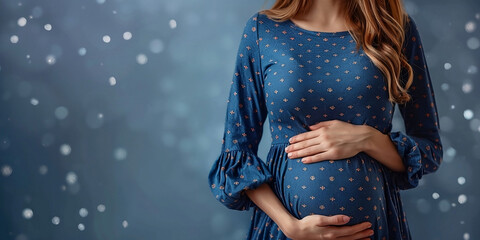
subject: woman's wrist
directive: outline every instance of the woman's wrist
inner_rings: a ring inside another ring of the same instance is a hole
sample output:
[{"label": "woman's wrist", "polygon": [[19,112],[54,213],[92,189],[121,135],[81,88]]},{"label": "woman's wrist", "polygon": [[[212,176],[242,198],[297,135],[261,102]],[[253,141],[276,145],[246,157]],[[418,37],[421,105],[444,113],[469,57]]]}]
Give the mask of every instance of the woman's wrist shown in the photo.
[{"label": "woman's wrist", "polygon": [[362,143],[360,148],[362,152],[367,152],[371,151],[371,149],[375,147],[374,144],[374,138],[376,138],[379,132],[379,131],[368,125],[364,124],[365,125],[358,125],[362,130],[364,133],[365,138],[364,139],[364,140],[360,142]]},{"label": "woman's wrist", "polygon": [[275,222],[285,235],[289,236],[294,233],[298,223],[296,218],[286,209],[273,191],[267,183],[261,185],[255,189],[250,189],[246,190],[246,195],[263,211]]},{"label": "woman's wrist", "polygon": [[400,172],[405,172],[406,168],[401,157],[400,156],[396,147],[388,135],[383,133],[376,129],[372,127],[364,124],[365,128],[366,134],[365,132],[366,139],[363,143],[361,148],[363,149],[362,151],[387,167],[393,171]]},{"label": "woman's wrist", "polygon": [[277,224],[282,231],[287,237],[292,238],[292,234],[298,231],[297,230],[298,219],[293,216],[290,214],[286,214],[282,219],[281,218]]}]

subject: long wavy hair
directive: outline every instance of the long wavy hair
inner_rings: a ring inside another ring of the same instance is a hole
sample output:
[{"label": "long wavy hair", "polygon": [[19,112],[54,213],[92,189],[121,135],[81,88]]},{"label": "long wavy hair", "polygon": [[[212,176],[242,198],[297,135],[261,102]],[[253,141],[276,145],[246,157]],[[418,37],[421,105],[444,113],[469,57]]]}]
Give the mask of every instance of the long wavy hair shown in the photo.
[{"label": "long wavy hair", "polygon": [[[381,1],[371,0],[339,0],[343,6],[341,8],[345,10],[346,22],[346,26],[352,36],[356,42],[356,51],[361,47],[365,53],[379,70],[383,73],[384,78],[388,85],[389,101],[403,104],[409,101],[411,97],[407,92],[413,81],[413,71],[405,56],[403,47],[406,30],[406,26],[409,22],[408,14],[406,13],[401,0],[385,0]],[[265,14],[269,18],[273,20],[282,22],[294,17],[298,14],[304,13],[311,6],[312,0],[277,0],[270,9],[264,9],[259,12]],[[407,80],[405,84],[401,77],[403,66],[407,73]]]}]

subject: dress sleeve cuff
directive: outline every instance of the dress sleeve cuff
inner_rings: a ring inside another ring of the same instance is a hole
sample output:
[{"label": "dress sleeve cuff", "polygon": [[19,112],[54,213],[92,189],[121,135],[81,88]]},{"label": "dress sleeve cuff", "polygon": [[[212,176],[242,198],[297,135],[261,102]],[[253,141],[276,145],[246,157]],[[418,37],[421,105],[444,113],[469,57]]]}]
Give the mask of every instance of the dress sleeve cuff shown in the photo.
[{"label": "dress sleeve cuff", "polygon": [[423,174],[421,158],[421,153],[414,139],[400,131],[395,131],[388,134],[390,138],[396,147],[399,154],[406,168],[406,172],[399,172],[391,171],[391,175],[394,183],[402,190],[408,189],[416,187]]},{"label": "dress sleeve cuff", "polygon": [[254,206],[254,204],[243,190],[250,189],[255,189],[264,183],[271,182],[273,178],[266,164],[255,154],[248,151],[237,150],[223,151],[214,164],[209,174],[209,182],[211,191],[220,202],[228,208],[242,211],[249,210],[249,208]]}]

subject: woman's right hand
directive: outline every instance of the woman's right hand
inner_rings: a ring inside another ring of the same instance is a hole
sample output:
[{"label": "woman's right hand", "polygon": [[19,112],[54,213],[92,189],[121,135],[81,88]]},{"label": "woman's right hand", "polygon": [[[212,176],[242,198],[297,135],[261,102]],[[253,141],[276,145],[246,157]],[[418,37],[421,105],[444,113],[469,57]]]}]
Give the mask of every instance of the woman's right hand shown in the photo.
[{"label": "woman's right hand", "polygon": [[300,219],[292,218],[290,222],[285,224],[282,229],[283,233],[289,238],[296,240],[322,240],[326,239],[345,240],[370,239],[369,236],[373,235],[373,230],[368,228],[372,227],[370,222],[364,222],[350,226],[337,226],[346,224],[351,219],[345,215],[326,216],[320,215],[310,215]]}]

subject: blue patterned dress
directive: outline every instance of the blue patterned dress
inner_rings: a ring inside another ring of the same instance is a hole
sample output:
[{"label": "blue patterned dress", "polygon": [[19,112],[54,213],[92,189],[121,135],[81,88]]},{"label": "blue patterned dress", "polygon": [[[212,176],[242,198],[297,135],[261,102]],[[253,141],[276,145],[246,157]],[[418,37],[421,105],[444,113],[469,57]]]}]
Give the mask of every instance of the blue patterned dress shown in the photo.
[{"label": "blue patterned dress", "polygon": [[[227,107],[225,128],[221,152],[212,167],[208,177],[211,190],[216,199],[229,208],[239,210],[253,209],[252,220],[247,239],[287,239],[275,222],[251,201],[243,190],[256,188],[264,183],[268,183],[289,212],[299,219],[311,214],[330,215],[343,214],[353,217],[346,226],[370,220],[375,233],[371,239],[412,239],[409,230],[399,191],[416,187],[422,175],[436,171],[442,161],[443,152],[439,132],[439,125],[433,89],[417,27],[411,16],[406,35],[404,49],[408,60],[414,71],[414,82],[409,90],[413,100],[405,105],[398,105],[405,124],[406,134],[400,131],[391,132],[395,104],[388,102],[388,89],[380,71],[362,50],[355,52],[355,42],[349,32],[318,32],[302,29],[291,21],[277,22],[257,12],[246,23],[239,47]],[[318,122],[335,119],[354,124],[367,124],[388,135],[395,145],[406,167],[406,173],[394,172],[363,152],[349,158],[305,164],[298,159],[288,158],[284,148],[289,145],[288,138],[310,130],[307,127]],[[267,115],[271,134],[272,143],[265,162],[256,155]]]}]

